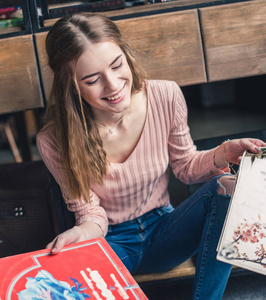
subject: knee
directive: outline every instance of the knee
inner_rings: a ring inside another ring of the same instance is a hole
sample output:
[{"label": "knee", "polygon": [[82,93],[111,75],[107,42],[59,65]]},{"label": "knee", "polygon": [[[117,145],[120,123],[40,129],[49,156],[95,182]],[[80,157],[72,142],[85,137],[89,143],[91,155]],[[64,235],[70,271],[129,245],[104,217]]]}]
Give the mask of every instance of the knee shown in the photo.
[{"label": "knee", "polygon": [[218,193],[224,195],[232,195],[233,189],[234,191],[235,181],[235,176],[231,175],[225,175],[227,176],[220,177],[217,182],[218,182],[219,187],[218,188]]}]

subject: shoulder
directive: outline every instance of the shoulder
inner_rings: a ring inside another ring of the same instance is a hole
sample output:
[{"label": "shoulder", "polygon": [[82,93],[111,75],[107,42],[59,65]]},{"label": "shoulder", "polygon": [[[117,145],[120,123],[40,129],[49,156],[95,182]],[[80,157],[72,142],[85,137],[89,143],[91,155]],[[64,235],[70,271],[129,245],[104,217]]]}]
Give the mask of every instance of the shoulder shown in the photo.
[{"label": "shoulder", "polygon": [[152,109],[155,109],[160,112],[160,116],[165,115],[165,118],[170,120],[171,126],[173,128],[187,121],[187,105],[181,89],[176,82],[172,81],[162,80],[151,80],[147,82],[147,90],[148,100]]},{"label": "shoulder", "polygon": [[[51,173],[53,174],[58,171],[61,167],[60,151],[59,149],[58,142],[56,136],[56,130],[55,126],[51,125],[47,126],[45,126],[38,134],[36,138],[36,144],[40,155],[45,164]],[[57,169],[57,171],[54,170]]]},{"label": "shoulder", "polygon": [[146,86],[148,98],[150,103],[153,103],[160,106],[162,105],[167,107],[172,110],[177,110],[181,109],[182,110],[186,109],[186,102],[183,95],[182,91],[178,84],[174,81],[162,80],[147,80],[146,82]]},{"label": "shoulder", "polygon": [[178,85],[175,81],[163,80],[147,80],[146,82],[147,86],[147,89],[150,90],[159,92],[169,94],[169,92],[177,91],[181,91],[179,86]]},{"label": "shoulder", "polygon": [[42,149],[45,148],[57,148],[57,143],[55,126],[53,125],[47,125],[43,127],[37,135],[36,140],[36,142],[38,150],[42,152]]},{"label": "shoulder", "polygon": [[146,85],[147,93],[149,98],[156,98],[156,100],[166,101],[170,104],[173,104],[173,102],[183,102],[184,100],[183,94],[180,88],[176,82],[175,81],[161,80],[148,80],[146,81]]}]

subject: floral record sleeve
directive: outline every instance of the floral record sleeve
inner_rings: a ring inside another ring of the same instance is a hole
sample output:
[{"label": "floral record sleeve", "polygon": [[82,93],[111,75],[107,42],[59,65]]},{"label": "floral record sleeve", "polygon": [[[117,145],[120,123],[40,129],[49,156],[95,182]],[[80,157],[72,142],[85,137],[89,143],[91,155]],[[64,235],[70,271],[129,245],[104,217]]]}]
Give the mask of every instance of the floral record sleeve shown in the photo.
[{"label": "floral record sleeve", "polygon": [[263,148],[261,154],[253,154],[246,152],[241,161],[236,184],[226,219],[217,250],[217,259],[262,274],[266,274],[266,149]]}]

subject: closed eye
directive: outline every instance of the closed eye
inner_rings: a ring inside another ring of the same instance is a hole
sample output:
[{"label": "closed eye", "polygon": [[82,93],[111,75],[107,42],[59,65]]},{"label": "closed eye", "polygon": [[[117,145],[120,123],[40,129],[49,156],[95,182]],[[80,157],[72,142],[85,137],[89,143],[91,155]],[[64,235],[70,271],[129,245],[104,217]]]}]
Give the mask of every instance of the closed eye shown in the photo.
[{"label": "closed eye", "polygon": [[118,65],[114,67],[111,68],[114,70],[118,69],[122,66],[123,62],[122,60],[121,63]]},{"label": "closed eye", "polygon": [[94,84],[97,83],[100,78],[99,76],[97,79],[91,82],[86,82],[87,86],[88,84],[89,86]]}]

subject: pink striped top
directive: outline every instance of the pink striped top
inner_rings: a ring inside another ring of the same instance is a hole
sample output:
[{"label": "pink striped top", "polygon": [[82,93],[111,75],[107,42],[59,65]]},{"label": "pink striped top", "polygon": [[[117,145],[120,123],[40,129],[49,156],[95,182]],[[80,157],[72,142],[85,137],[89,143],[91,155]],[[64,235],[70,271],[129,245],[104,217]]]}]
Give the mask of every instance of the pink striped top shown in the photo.
[{"label": "pink striped top", "polygon": [[167,189],[169,177],[168,165],[170,164],[176,177],[185,183],[195,183],[205,181],[216,175],[229,171],[228,169],[219,169],[215,167],[213,158],[215,149],[204,151],[197,151],[192,141],[187,123],[187,107],[181,90],[175,82],[155,80],[151,80],[147,82],[148,109],[144,127],[138,143],[133,151],[126,161],[122,163],[110,163],[108,175],[104,177],[103,187],[96,184],[91,186],[91,203],[86,203],[81,199],[70,199],[66,193],[65,185],[62,174],[62,167],[59,160],[55,128],[51,126],[37,135],[37,145],[42,159],[60,186],[68,209],[75,213],[77,225],[85,221],[96,222],[106,235],[108,224],[114,224],[134,219],[155,208],[169,205],[169,195]]}]

